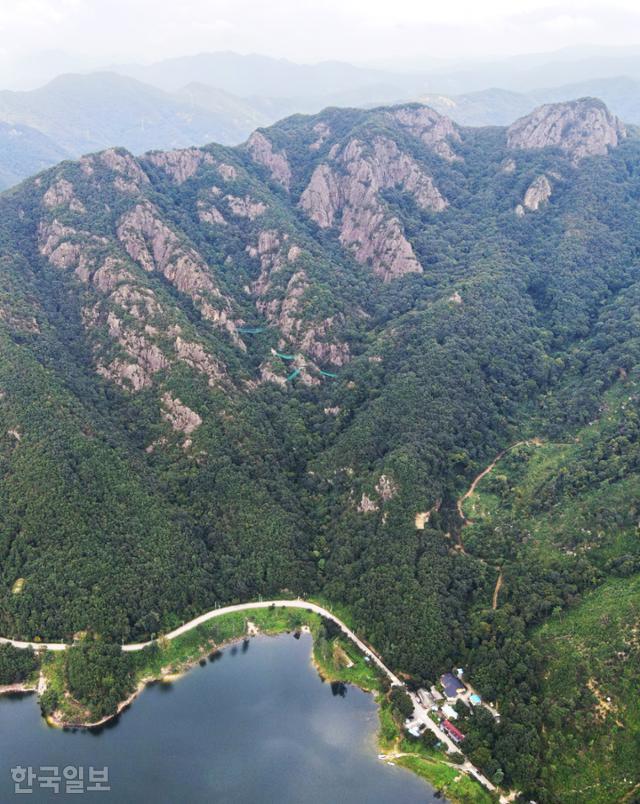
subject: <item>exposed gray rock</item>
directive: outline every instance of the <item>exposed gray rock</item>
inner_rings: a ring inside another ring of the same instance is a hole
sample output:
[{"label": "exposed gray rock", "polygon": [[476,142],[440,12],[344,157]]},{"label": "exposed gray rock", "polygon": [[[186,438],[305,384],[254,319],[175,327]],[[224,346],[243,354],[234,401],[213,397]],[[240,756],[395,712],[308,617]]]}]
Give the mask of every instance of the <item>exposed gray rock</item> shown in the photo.
[{"label": "exposed gray rock", "polygon": [[187,435],[191,434],[202,424],[202,420],[201,416],[186,405],[178,398],[174,398],[167,392],[162,395],[162,403],[163,407],[162,414],[164,418],[168,421],[174,431],[181,432]]},{"label": "exposed gray rock", "polygon": [[205,200],[201,199],[197,202],[198,217],[201,222],[213,225],[226,225],[227,222],[221,212],[213,205],[208,203]]},{"label": "exposed gray rock", "polygon": [[547,201],[552,192],[550,182],[546,176],[542,174],[535,179],[526,191],[523,202],[524,208],[533,211],[538,210],[541,204]]},{"label": "exposed gray rock", "polygon": [[148,161],[164,170],[177,184],[181,184],[196,174],[202,164],[214,165],[216,161],[212,155],[206,151],[196,148],[189,148],[163,152],[155,152],[147,155]]},{"label": "exposed gray rock", "polygon": [[121,348],[130,358],[130,362],[122,358],[117,358],[107,365],[99,362],[97,368],[98,373],[124,388],[128,388],[135,392],[152,385],[154,374],[167,368],[168,362],[159,347],[151,342],[143,335],[125,326],[123,322],[114,312],[109,311],[106,322],[109,336],[118,343]]},{"label": "exposed gray rock", "polygon": [[333,226],[336,213],[341,207],[343,194],[340,177],[335,173],[328,164],[322,163],[316,167],[307,186],[300,199],[300,205],[321,228],[328,228]]},{"label": "exposed gray rock", "polygon": [[237,177],[237,171],[235,167],[226,163],[220,163],[217,169],[219,173],[225,181],[234,181]]},{"label": "exposed gray rock", "polygon": [[385,503],[395,497],[398,491],[398,487],[395,481],[390,477],[382,473],[375,487],[376,492]]},{"label": "exposed gray rock", "polygon": [[108,256],[102,263],[93,275],[92,281],[96,288],[104,294],[111,292],[118,284],[133,280],[133,276],[121,260]]},{"label": "exposed gray rock", "polygon": [[84,283],[88,282],[93,270],[98,266],[98,259],[97,252],[108,243],[107,239],[82,230],[78,230],[62,224],[55,218],[50,221],[41,221],[38,227],[38,245],[39,253],[48,258],[49,262],[58,269],[73,270],[78,278]]},{"label": "exposed gray rock", "polygon": [[358,139],[351,139],[341,152],[337,150],[330,160],[317,166],[300,199],[300,205],[321,228],[331,228],[340,217],[340,239],[360,263],[370,263],[375,273],[386,281],[409,272],[421,272],[422,268],[404,234],[399,220],[390,213],[380,194],[383,189],[398,188],[411,195],[419,206],[426,210],[437,212],[446,208],[447,202],[437,189],[431,177],[426,174],[409,154],[402,152],[394,141],[378,136],[369,148]]},{"label": "exposed gray rock", "polygon": [[378,504],[373,500],[365,493],[363,493],[360,501],[357,507],[358,512],[363,513],[369,513],[374,512],[379,510]]},{"label": "exposed gray rock", "polygon": [[73,212],[82,214],[87,211],[80,200],[76,198],[73,185],[67,180],[61,177],[49,187],[43,196],[43,204],[50,209],[61,206],[66,206]]},{"label": "exposed gray rock", "polygon": [[454,123],[447,117],[426,106],[405,106],[386,113],[398,123],[405,128],[431,150],[447,161],[460,161],[461,157],[455,153],[450,143],[459,143],[461,139]]},{"label": "exposed gray rock", "polygon": [[250,196],[240,197],[231,195],[227,195],[224,199],[229,207],[233,215],[243,218],[247,218],[253,220],[264,213],[267,207],[263,202],[253,200]]},{"label": "exposed gray rock", "polygon": [[86,157],[84,162],[85,170],[92,170],[91,162],[97,159],[113,171],[131,182],[138,187],[149,184],[149,180],[137,160],[129,153],[121,149],[112,148],[92,157]]},{"label": "exposed gray rock", "polygon": [[247,142],[247,148],[254,162],[262,165],[269,169],[272,178],[288,190],[290,186],[292,174],[285,151],[275,152],[272,144],[261,131],[256,131],[251,136]]},{"label": "exposed gray rock", "polygon": [[540,106],[530,114],[514,122],[507,130],[507,142],[509,147],[515,149],[538,149],[550,147],[558,147],[567,153],[575,164],[586,156],[605,155],[610,147],[615,147],[628,135],[624,126],[607,108],[601,101],[593,98],[584,98],[577,100]]},{"label": "exposed gray rock", "polygon": [[236,326],[231,316],[231,302],[213,282],[210,269],[199,253],[185,243],[164,223],[157,210],[150,202],[146,201],[137,205],[120,219],[117,228],[117,236],[129,256],[148,272],[158,271],[181,292],[190,297],[205,319],[228,332],[235,345],[245,351],[246,347],[238,335]]},{"label": "exposed gray rock", "polygon": [[320,149],[325,142],[331,135],[331,130],[328,124],[322,121],[321,121],[312,127],[318,138],[309,146],[309,150],[316,151]]},{"label": "exposed gray rock", "polygon": [[322,321],[307,327],[302,337],[297,340],[298,348],[303,352],[313,358],[321,364],[331,364],[335,366],[341,366],[349,362],[351,356],[349,346],[346,342],[337,340],[333,333],[337,320],[337,316],[332,316]]},{"label": "exposed gray rock", "polygon": [[178,359],[191,367],[197,371],[207,376],[209,386],[213,387],[219,384],[224,378],[226,373],[222,364],[206,351],[201,344],[184,340],[179,334],[175,340],[175,349]]}]

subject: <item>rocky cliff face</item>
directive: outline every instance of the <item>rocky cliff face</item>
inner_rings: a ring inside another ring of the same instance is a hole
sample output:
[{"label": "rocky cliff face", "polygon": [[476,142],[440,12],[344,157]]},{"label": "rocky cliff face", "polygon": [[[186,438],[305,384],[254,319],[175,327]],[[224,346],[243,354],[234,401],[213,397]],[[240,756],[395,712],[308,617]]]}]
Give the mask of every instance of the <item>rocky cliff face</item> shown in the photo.
[{"label": "rocky cliff face", "polygon": [[230,316],[231,301],[223,295],[212,279],[212,272],[195,250],[180,241],[179,237],[161,218],[156,208],[150,203],[137,205],[120,219],[117,226],[117,237],[131,259],[138,263],[147,272],[159,272],[182,293],[190,298],[206,319],[228,330],[233,337],[237,339],[236,327]]},{"label": "rocky cliff face", "polygon": [[194,148],[163,152],[150,153],[147,157],[149,162],[165,171],[177,184],[181,184],[193,176],[203,164],[215,164],[215,160],[211,154],[201,149]]},{"label": "rocky cliff face", "polygon": [[246,147],[254,162],[267,168],[273,180],[281,185],[286,189],[289,189],[292,175],[290,166],[287,158],[286,153],[274,150],[273,145],[262,132],[257,131],[252,134],[247,143]]},{"label": "rocky cliff face", "polygon": [[[160,275],[180,297],[189,301],[212,326],[222,331],[237,348],[244,349],[232,317],[233,301],[218,288],[213,272],[201,255],[167,222],[158,208],[145,196],[152,186],[141,164],[127,153],[115,149],[80,160],[80,179],[72,166],[53,172],[46,183],[36,178],[35,185],[42,194],[42,213],[37,228],[37,248],[40,255],[63,276],[73,275],[83,289],[78,294],[81,318],[92,345],[96,373],[130,393],[153,387],[175,366],[189,366],[195,373],[204,374],[211,386],[226,382],[226,368],[200,343],[181,337],[180,315],[146,275]],[[214,160],[198,156],[199,150],[190,148],[184,157],[175,151],[164,161],[158,155],[154,164],[165,167],[172,181],[186,181],[194,164],[211,164]],[[96,217],[111,213],[111,208],[124,205],[127,211],[113,214],[110,233],[108,227],[99,236],[92,231]]]},{"label": "rocky cliff face", "polygon": [[406,273],[419,273],[423,270],[409,242],[404,235],[402,224],[397,217],[391,214],[381,195],[382,190],[396,188],[412,196],[419,208],[433,212],[440,212],[446,208],[447,202],[437,188],[431,176],[425,173],[412,157],[401,150],[395,142],[387,138],[377,137],[370,146],[355,137],[342,148],[332,150],[329,160],[318,165],[300,199],[300,206],[320,228],[331,228],[339,222],[340,240],[354,255],[358,262],[370,264],[375,274],[387,282]]},{"label": "rocky cliff face", "polygon": [[449,161],[460,161],[461,157],[455,153],[454,145],[462,141],[460,135],[452,120],[428,107],[408,106],[389,111],[388,116],[405,128],[424,145],[443,158]]},{"label": "rocky cliff face", "polygon": [[173,398],[170,393],[165,393],[162,398],[162,404],[163,408],[162,415],[169,423],[174,431],[180,432],[190,436],[202,423],[202,419],[199,414],[192,410],[187,406],[178,398]]},{"label": "rocky cliff face", "polygon": [[510,149],[539,149],[551,147],[557,147],[564,151],[576,165],[584,157],[607,154],[609,148],[616,147],[627,135],[625,127],[607,108],[601,101],[591,98],[584,98],[579,100],[569,102],[543,105],[511,125],[507,131],[507,144]]},{"label": "rocky cliff face", "polygon": [[520,217],[524,216],[526,211],[536,211],[550,198],[552,191],[551,185],[547,176],[543,174],[535,179],[526,190],[522,203],[516,206],[516,214]]},{"label": "rocky cliff face", "polygon": [[86,211],[84,205],[74,195],[73,185],[63,177],[52,184],[42,197],[42,201],[45,207],[49,209],[55,209],[59,207],[66,207],[72,212],[83,214]]},{"label": "rocky cliff face", "polygon": [[[291,369],[300,369],[298,382],[318,383],[321,369],[343,369],[355,354],[346,332],[366,328],[366,312],[352,300],[350,285],[357,282],[365,295],[383,293],[382,286],[426,270],[418,257],[429,248],[414,246],[416,231],[446,223],[459,189],[467,179],[465,131],[430,109],[415,104],[366,112],[330,110],[313,118],[290,121],[278,131],[258,131],[238,150],[212,146],[149,154],[139,159],[120,149],[112,149],[57,168],[32,181],[37,213],[33,223],[36,251],[51,269],[73,285],[97,373],[126,391],[168,393],[165,385],[175,372],[188,371],[212,389],[252,388],[265,379],[284,385]],[[624,127],[598,101],[585,100],[542,107],[509,128],[505,147],[487,175],[518,183],[520,164],[514,150],[558,146],[576,162],[588,155],[605,154],[625,137]],[[551,169],[532,180],[515,208],[516,215],[539,211],[562,186]],[[273,347],[296,358],[290,365],[268,351],[248,369],[243,361],[254,325],[271,333]],[[0,298],[0,324],[38,334],[40,327],[32,309],[16,313]],[[230,375],[229,362],[239,361],[240,381]],[[456,292],[449,300],[460,305],[463,298]],[[340,246],[352,259],[342,260]]]},{"label": "rocky cliff face", "polygon": [[535,212],[539,208],[541,204],[547,201],[551,195],[551,186],[549,180],[544,174],[535,179],[526,191],[523,202],[525,208]]}]

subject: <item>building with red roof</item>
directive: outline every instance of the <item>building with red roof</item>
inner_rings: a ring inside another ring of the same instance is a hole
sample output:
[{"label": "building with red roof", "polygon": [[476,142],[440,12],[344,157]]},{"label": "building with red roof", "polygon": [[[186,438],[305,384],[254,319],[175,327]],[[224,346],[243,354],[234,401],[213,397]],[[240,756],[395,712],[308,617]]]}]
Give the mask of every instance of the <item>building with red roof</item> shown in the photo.
[{"label": "building with red roof", "polygon": [[444,719],[440,724],[442,728],[451,738],[454,742],[459,743],[465,739],[465,735],[458,729],[448,720]]}]

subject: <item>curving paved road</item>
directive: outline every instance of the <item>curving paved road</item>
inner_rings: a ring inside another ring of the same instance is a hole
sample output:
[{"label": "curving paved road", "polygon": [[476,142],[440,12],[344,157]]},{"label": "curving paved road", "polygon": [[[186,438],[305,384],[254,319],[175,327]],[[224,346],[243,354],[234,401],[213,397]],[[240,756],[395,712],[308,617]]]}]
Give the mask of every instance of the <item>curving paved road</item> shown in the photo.
[{"label": "curving paved road", "polygon": [[[405,687],[404,683],[391,671],[373,649],[364,642],[337,617],[328,610],[317,604],[299,599],[254,602],[227,606],[209,611],[166,634],[162,638],[171,640],[213,619],[227,614],[267,608],[274,606],[310,610],[337,624],[345,635],[388,677],[393,685]],[[410,696],[414,705],[414,717],[432,731],[450,752],[457,752],[461,749],[439,727],[431,718],[428,709],[423,706],[417,694],[410,692]],[[0,637],[0,643],[13,645],[18,648],[31,648],[39,650],[63,651],[69,646],[65,643],[24,642]],[[496,788],[478,769],[468,761],[458,767],[474,777],[486,788],[493,792]],[[134,643],[121,646],[124,652],[135,652],[141,650],[153,642],[149,641],[141,643]]]},{"label": "curving paved road", "polygon": [[[213,619],[227,614],[273,607],[279,607],[298,608],[312,611],[337,624],[342,630],[359,648],[366,655],[387,675],[393,684],[402,685],[400,680],[382,661],[379,656],[336,616],[326,609],[314,603],[300,599],[253,602],[233,605],[215,609],[207,612],[162,636],[163,639],[172,640]],[[0,637],[0,644],[10,644],[17,648],[24,649],[63,651],[69,646],[65,643],[55,642],[51,643],[41,642],[29,642],[10,639]],[[123,652],[137,652],[152,644],[152,641],[122,645]]]}]

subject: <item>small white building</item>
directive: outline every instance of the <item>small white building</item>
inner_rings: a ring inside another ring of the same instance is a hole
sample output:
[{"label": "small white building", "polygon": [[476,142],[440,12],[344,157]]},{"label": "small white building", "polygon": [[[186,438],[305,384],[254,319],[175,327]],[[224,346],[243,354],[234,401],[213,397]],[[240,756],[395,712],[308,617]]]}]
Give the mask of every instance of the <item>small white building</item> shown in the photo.
[{"label": "small white building", "polygon": [[454,708],[449,704],[445,702],[441,709],[446,718],[455,720],[458,719],[458,714]]}]

